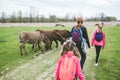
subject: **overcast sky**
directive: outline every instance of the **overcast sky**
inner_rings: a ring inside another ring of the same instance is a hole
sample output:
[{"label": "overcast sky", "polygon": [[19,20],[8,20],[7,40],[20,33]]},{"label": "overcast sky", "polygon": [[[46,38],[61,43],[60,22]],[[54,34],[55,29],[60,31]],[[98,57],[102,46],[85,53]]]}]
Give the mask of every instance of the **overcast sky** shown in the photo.
[{"label": "overcast sky", "polygon": [[8,15],[14,12],[15,10],[16,14],[20,9],[22,11],[24,15],[28,15],[29,12],[32,12],[36,14],[42,15],[42,14],[46,16],[53,15],[59,16],[60,17],[64,17],[68,12],[71,17],[74,16],[83,16],[84,18],[87,17],[96,16],[100,13],[102,12],[106,15],[109,16],[113,16],[117,18],[118,19],[120,19],[120,0],[0,0],[0,15],[2,11],[3,12],[6,12],[7,16]]}]

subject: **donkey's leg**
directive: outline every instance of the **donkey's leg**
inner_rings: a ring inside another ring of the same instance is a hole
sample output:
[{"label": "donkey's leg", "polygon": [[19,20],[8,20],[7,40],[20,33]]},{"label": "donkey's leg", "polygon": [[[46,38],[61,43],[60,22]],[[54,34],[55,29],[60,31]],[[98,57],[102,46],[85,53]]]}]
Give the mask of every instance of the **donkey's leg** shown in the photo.
[{"label": "donkey's leg", "polygon": [[36,52],[36,47],[37,43],[32,44],[34,45],[34,52]]},{"label": "donkey's leg", "polygon": [[32,46],[32,50],[34,50],[34,43]]},{"label": "donkey's leg", "polygon": [[41,52],[43,52],[42,41],[40,41],[39,44],[41,48]]},{"label": "donkey's leg", "polygon": [[51,45],[52,47],[52,41],[50,41],[50,49],[52,49]]},{"label": "donkey's leg", "polygon": [[20,45],[19,49],[20,47],[20,53],[22,57],[23,55],[22,50],[23,46],[22,45],[24,44]]},{"label": "donkey's leg", "polygon": [[58,48],[58,44],[57,40],[55,40],[56,46],[56,48]]},{"label": "donkey's leg", "polygon": [[38,48],[41,49],[41,42],[38,42]]},{"label": "donkey's leg", "polygon": [[25,43],[23,46],[23,49],[26,55],[27,55],[27,53],[25,47]]}]

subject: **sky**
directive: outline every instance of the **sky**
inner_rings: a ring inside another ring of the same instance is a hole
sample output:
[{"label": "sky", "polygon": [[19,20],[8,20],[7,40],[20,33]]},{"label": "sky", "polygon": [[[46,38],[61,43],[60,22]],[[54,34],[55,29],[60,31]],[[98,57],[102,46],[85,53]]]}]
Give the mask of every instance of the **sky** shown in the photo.
[{"label": "sky", "polygon": [[99,13],[103,13],[107,16],[113,16],[117,18],[119,21],[120,19],[120,0],[1,0],[0,3],[0,14],[1,16],[1,12],[5,12],[7,16],[8,15],[9,15],[13,13],[14,12],[16,12],[16,14],[21,10],[23,15],[26,16],[27,16],[31,11],[33,15],[39,14],[40,15],[48,16],[51,15],[55,15],[59,17],[63,17],[67,14],[71,17],[77,17],[82,16],[84,18],[88,17],[88,18],[92,16],[94,17],[99,15]]}]

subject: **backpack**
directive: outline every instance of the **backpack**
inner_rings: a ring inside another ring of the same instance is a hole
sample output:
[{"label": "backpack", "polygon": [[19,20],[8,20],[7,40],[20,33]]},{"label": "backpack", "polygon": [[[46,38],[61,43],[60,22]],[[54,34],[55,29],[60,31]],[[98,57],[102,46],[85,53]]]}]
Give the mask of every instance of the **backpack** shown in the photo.
[{"label": "backpack", "polygon": [[100,42],[102,40],[103,36],[103,34],[98,32],[96,32],[95,37],[96,41]]},{"label": "backpack", "polygon": [[80,43],[82,39],[82,33],[81,29],[76,30],[75,26],[74,28],[73,26],[72,33],[72,41],[74,41],[76,43]]},{"label": "backpack", "polygon": [[81,49],[82,47],[82,51],[85,55],[86,54],[88,47],[86,40],[83,38],[82,37]]},{"label": "backpack", "polygon": [[76,64],[74,60],[74,57],[76,56],[65,56],[62,60],[60,67],[59,74],[59,79],[62,80],[74,80],[75,78],[76,68]]}]

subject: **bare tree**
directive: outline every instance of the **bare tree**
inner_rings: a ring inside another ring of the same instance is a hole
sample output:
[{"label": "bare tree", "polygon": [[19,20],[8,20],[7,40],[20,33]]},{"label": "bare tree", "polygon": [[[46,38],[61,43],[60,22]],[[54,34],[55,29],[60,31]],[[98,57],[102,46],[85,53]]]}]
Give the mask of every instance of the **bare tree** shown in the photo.
[{"label": "bare tree", "polygon": [[29,22],[29,16],[27,11],[25,14],[25,16],[23,20],[25,22]]},{"label": "bare tree", "polygon": [[33,18],[32,13],[29,13],[29,22],[32,23],[33,22]]},{"label": "bare tree", "polygon": [[40,22],[47,22],[47,20],[44,15],[41,15],[40,20]]},{"label": "bare tree", "polygon": [[10,21],[10,22],[14,23],[12,22],[16,22],[16,18],[15,11],[14,11],[11,16]]},{"label": "bare tree", "polygon": [[35,7],[34,6],[30,6],[30,10],[29,17],[29,22],[31,22],[31,23],[35,21]]},{"label": "bare tree", "polygon": [[105,14],[102,12],[103,13],[99,13],[100,21],[104,21],[105,19]]},{"label": "bare tree", "polygon": [[22,20],[22,11],[19,11],[18,14],[18,22],[20,22],[21,24]]},{"label": "bare tree", "polygon": [[104,24],[103,21],[106,21],[105,20],[105,15],[102,11],[102,13],[100,13],[100,21],[102,21],[101,23],[103,27]]},{"label": "bare tree", "polygon": [[7,13],[3,12],[1,14],[1,22],[4,23],[6,22],[6,14]]},{"label": "bare tree", "polygon": [[70,18],[69,13],[67,13],[64,20],[67,21],[69,21]]},{"label": "bare tree", "polygon": [[56,18],[57,19],[55,15],[50,15],[49,18],[49,22],[56,22]]},{"label": "bare tree", "polygon": [[40,19],[38,14],[37,13],[35,21],[38,22],[40,22]]}]

